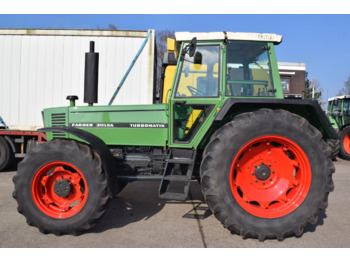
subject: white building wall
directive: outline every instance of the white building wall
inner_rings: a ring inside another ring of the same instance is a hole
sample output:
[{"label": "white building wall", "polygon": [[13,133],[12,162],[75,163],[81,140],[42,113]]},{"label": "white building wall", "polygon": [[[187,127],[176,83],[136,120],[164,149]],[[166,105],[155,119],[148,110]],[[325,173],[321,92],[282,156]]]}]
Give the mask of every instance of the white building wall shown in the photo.
[{"label": "white building wall", "polygon": [[[95,41],[95,52],[99,52],[99,80],[98,105],[106,105],[112,96],[149,32],[141,31],[78,30],[0,30],[0,115],[11,129],[28,130],[34,130],[43,125],[41,112],[44,108],[51,107],[67,106],[70,102],[66,100],[66,95],[78,95],[77,105],[87,105],[83,103],[84,93],[84,77],[85,53],[89,51],[89,41]],[[154,52],[154,31],[151,35],[113,104],[151,104],[153,96]]]}]

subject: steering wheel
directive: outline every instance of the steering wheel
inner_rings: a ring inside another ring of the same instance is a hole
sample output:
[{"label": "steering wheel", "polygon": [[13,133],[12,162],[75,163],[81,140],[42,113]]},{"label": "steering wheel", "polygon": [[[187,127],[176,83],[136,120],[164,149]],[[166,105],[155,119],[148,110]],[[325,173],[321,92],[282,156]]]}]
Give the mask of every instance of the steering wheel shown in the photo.
[{"label": "steering wheel", "polygon": [[188,85],[187,84],[187,89],[188,89],[192,96],[196,96],[198,94],[202,96],[206,96],[206,95],[203,91],[199,90],[196,88],[192,86]]}]

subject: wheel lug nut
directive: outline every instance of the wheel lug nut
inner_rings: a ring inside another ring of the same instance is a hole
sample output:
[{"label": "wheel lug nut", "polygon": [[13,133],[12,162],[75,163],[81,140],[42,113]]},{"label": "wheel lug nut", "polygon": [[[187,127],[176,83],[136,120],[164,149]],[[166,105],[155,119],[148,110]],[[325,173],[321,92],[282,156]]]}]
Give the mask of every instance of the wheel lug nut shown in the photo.
[{"label": "wheel lug nut", "polygon": [[261,160],[261,164],[264,164],[263,160],[262,162]]},{"label": "wheel lug nut", "polygon": [[271,181],[272,181],[272,178],[268,179]]},{"label": "wheel lug nut", "polygon": [[263,185],[265,185],[265,182],[262,182]]}]

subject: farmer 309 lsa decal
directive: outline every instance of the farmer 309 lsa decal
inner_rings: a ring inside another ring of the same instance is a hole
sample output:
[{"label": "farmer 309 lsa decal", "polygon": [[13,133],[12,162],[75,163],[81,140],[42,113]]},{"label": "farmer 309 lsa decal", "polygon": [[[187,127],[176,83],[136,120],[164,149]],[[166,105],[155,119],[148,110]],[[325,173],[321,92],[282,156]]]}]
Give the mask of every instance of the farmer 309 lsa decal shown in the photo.
[{"label": "farmer 309 lsa decal", "polygon": [[158,123],[70,123],[70,126],[73,127],[80,128],[93,127],[112,128],[166,128],[168,127],[166,123],[162,124]]}]

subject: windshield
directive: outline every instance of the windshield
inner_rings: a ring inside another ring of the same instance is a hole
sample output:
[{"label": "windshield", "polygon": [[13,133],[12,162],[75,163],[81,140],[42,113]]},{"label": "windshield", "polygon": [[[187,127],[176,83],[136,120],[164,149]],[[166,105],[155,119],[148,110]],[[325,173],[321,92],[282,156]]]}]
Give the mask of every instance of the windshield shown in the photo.
[{"label": "windshield", "polygon": [[259,97],[269,97],[274,96],[275,92],[273,88],[271,69],[268,50],[269,50],[267,43],[247,42],[232,42],[227,45],[227,56],[226,63],[227,61],[226,82],[226,95],[230,96]]}]

